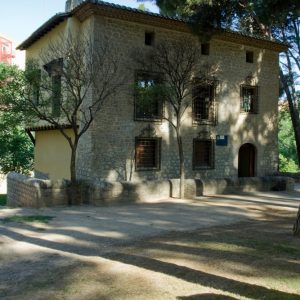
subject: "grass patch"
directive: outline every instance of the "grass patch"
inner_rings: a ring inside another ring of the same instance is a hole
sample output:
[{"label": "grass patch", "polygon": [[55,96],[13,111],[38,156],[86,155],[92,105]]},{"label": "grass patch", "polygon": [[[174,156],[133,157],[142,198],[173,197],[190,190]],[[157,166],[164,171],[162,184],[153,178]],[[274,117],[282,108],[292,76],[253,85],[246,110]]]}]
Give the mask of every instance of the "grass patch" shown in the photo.
[{"label": "grass patch", "polygon": [[0,206],[6,206],[7,202],[7,195],[5,194],[0,194]]},{"label": "grass patch", "polygon": [[2,219],[2,222],[5,223],[11,222],[26,223],[31,223],[35,222],[47,224],[55,217],[49,216],[34,215],[28,216],[18,216],[14,215],[16,216],[9,217]]}]

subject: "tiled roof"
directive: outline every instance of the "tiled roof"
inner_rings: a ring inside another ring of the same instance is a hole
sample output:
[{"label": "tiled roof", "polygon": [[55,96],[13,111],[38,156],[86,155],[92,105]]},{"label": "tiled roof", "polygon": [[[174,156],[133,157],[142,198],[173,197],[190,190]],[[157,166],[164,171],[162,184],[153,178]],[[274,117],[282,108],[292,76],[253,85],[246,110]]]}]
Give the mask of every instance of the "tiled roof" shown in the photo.
[{"label": "tiled roof", "polygon": [[73,127],[69,124],[61,124],[60,126],[52,125],[48,124],[50,125],[44,125],[40,126],[38,125],[34,126],[34,125],[31,127],[26,127],[26,131],[39,131],[52,130],[56,130],[60,128],[63,129],[70,129]]},{"label": "tiled roof", "polygon": [[[46,22],[34,32],[31,36],[18,46],[18,49],[23,50],[27,48],[49,31],[69,17],[78,12],[84,7],[88,4],[92,5],[96,5],[105,9],[113,9],[115,18],[119,17],[116,13],[128,12],[134,15],[144,16],[149,18],[151,17],[157,20],[174,22],[180,25],[185,26],[189,23],[180,18],[165,16],[160,14],[128,7],[120,5],[110,3],[99,0],[84,0],[69,12],[63,13],[59,13],[54,16]],[[273,40],[268,39],[268,38],[256,35],[252,35],[244,33],[228,30],[222,29],[217,31],[222,34],[222,33],[241,37],[258,41],[262,41],[276,45],[277,44],[281,50],[288,47],[288,45],[279,41]]]},{"label": "tiled roof", "polygon": [[70,16],[70,13],[58,13],[52,17],[41,26],[35,31],[24,41],[16,48],[20,50],[24,50],[26,49],[30,46],[36,41],[44,35],[62,22]]}]

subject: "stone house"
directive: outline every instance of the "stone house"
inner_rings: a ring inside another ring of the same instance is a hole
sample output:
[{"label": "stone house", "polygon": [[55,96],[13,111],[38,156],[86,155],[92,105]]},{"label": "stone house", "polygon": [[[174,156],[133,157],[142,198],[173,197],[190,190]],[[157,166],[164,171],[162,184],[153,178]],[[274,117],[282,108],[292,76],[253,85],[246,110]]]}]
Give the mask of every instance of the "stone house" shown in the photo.
[{"label": "stone house", "polygon": [[[50,40],[55,40],[58,35],[69,30],[101,37],[109,36],[123,52],[124,64],[121,68],[127,75],[129,83],[126,89],[104,107],[80,141],[77,162],[77,173],[79,178],[91,180],[124,181],[136,181],[175,178],[179,178],[177,142],[172,128],[162,119],[160,109],[155,107],[157,113],[151,114],[137,108],[133,88],[134,83],[143,85],[156,80],[155,75],[130,68],[125,62],[135,46],[150,51],[154,44],[170,39],[180,40],[185,36],[191,37],[191,33],[186,23],[179,20],[95,0],[77,1],[66,2],[66,12],[57,14],[40,27],[26,40],[18,48],[26,51],[27,59],[37,57]],[[196,90],[192,105],[186,112],[183,131],[183,141],[187,178],[232,178],[270,175],[276,172],[278,167],[277,117],[279,82],[278,75],[279,53],[286,50],[286,46],[278,42],[232,32],[224,31],[215,36],[209,43],[202,44],[199,53],[203,60],[209,63],[218,62],[221,71],[218,75],[217,84],[204,86]],[[45,124],[28,128],[35,136],[35,169],[37,177],[54,179],[69,178],[69,168],[70,152],[69,146],[58,130],[52,126]]]}]

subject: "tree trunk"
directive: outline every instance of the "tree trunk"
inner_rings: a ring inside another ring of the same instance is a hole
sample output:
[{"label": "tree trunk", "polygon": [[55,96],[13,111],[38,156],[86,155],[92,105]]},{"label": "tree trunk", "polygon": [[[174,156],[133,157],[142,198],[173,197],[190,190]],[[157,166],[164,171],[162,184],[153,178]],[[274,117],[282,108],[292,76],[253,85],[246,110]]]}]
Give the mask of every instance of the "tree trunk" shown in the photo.
[{"label": "tree trunk", "polygon": [[71,148],[71,152],[70,171],[70,181],[71,179],[70,187],[68,195],[68,204],[70,205],[75,204],[79,204],[80,200],[78,198],[78,188],[76,172],[76,165],[77,145],[77,141],[74,141],[74,143],[72,147]]},{"label": "tree trunk", "polygon": [[184,156],[183,149],[182,138],[179,129],[177,129],[176,132],[177,136],[178,148],[179,155],[180,173],[180,178],[179,193],[179,197],[180,199],[184,198],[185,176]]},{"label": "tree trunk", "polygon": [[294,133],[296,143],[296,147],[298,160],[298,164],[300,167],[300,119],[298,106],[294,105],[294,102],[298,100],[294,99],[293,100],[293,96],[286,81],[283,73],[281,69],[280,72],[280,78],[284,88],[284,90],[286,94],[289,106],[290,114],[292,122]]}]

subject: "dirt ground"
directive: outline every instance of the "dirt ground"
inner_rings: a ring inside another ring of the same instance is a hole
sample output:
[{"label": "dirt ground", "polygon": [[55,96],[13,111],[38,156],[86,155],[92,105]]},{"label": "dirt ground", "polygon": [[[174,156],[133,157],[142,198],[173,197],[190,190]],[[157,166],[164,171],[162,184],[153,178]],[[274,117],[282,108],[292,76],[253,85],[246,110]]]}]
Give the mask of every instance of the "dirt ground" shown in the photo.
[{"label": "dirt ground", "polygon": [[[197,201],[169,201],[165,203],[104,207],[76,207],[35,210],[23,209],[0,209],[0,299],[92,299],[213,299],[267,299],[271,300],[300,299],[300,238],[292,236],[292,228],[300,198],[300,190],[293,192],[262,193],[243,195],[231,195],[198,199]],[[3,222],[14,215],[23,216],[33,215],[54,216],[47,224],[40,223]]]}]

